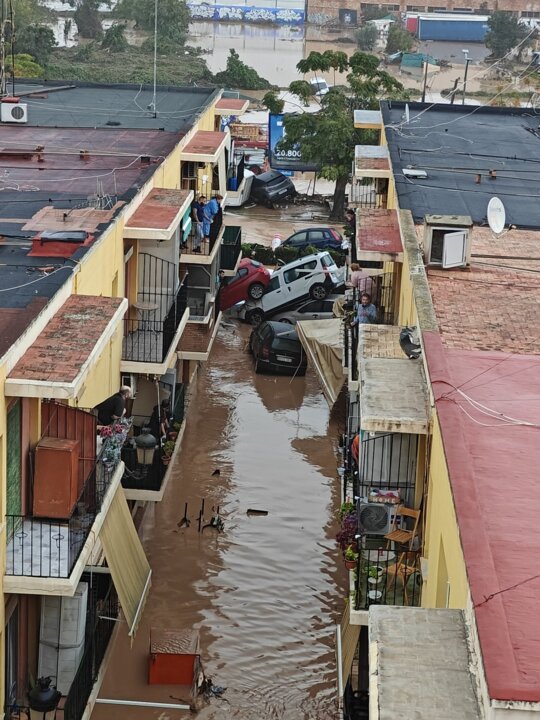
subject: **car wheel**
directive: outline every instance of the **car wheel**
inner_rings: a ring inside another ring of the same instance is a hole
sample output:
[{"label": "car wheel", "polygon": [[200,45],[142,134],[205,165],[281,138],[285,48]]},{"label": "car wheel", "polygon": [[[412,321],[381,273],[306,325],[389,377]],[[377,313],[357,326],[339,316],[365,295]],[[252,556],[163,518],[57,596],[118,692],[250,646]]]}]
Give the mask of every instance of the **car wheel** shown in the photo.
[{"label": "car wheel", "polygon": [[263,372],[258,359],[257,359],[255,363],[255,372],[256,374],[260,374]]},{"label": "car wheel", "polygon": [[317,300],[322,300],[326,298],[327,292],[323,284],[317,283],[310,288],[309,292],[310,298]]},{"label": "car wheel", "polygon": [[251,299],[256,300],[260,299],[264,293],[264,286],[260,283],[253,283],[248,289],[248,294]]},{"label": "car wheel", "polygon": [[291,320],[287,318],[281,318],[279,321],[279,322],[287,324],[292,324]]},{"label": "car wheel", "polygon": [[246,314],[246,320],[254,327],[258,327],[264,319],[264,315],[262,311],[256,309]]}]

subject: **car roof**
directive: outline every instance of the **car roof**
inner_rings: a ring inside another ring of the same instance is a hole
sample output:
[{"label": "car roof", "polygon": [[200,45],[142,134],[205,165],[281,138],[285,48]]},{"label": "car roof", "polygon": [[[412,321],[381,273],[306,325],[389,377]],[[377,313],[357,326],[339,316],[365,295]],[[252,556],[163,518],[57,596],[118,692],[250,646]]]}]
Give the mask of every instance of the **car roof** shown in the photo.
[{"label": "car roof", "polygon": [[313,230],[322,230],[335,229],[330,226],[313,226],[311,227],[304,228],[296,231],[292,234],[294,235],[301,232],[305,232]]},{"label": "car roof", "polygon": [[253,177],[254,181],[265,182],[278,178],[279,177],[283,178],[287,177],[280,172],[276,170],[270,170]]},{"label": "car roof", "polygon": [[280,267],[277,271],[282,271],[287,269],[291,266],[314,259],[319,259],[323,255],[329,255],[328,251],[324,250],[323,252],[315,253],[298,258]]}]

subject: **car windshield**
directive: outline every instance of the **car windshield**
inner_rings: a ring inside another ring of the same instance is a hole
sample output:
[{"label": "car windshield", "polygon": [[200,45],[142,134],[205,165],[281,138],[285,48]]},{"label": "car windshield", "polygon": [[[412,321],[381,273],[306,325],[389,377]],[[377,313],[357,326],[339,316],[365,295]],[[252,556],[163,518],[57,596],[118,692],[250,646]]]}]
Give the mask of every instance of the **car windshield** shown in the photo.
[{"label": "car windshield", "polygon": [[286,351],[294,353],[299,353],[299,344],[297,340],[290,339],[284,338],[275,338],[272,346],[274,350],[279,351]]},{"label": "car windshield", "polygon": [[312,79],[311,84],[312,86],[316,93],[317,92],[321,90],[327,89],[328,86],[325,80],[317,81],[313,81]]},{"label": "car windshield", "polygon": [[331,256],[327,253],[326,253],[322,255],[321,254],[320,260],[323,267],[329,268],[335,264],[334,261]]},{"label": "car windshield", "polygon": [[260,267],[261,265],[261,263],[255,260],[250,260],[252,266],[256,267]]}]

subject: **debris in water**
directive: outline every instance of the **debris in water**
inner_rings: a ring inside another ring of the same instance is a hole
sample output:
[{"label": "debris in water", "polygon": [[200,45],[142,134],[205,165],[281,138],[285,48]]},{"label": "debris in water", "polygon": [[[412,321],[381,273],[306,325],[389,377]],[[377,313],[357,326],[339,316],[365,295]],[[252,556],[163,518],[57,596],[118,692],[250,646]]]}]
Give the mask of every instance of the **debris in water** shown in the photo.
[{"label": "debris in water", "polygon": [[219,476],[220,474],[220,469],[218,468],[212,472],[212,476]]},{"label": "debris in water", "polygon": [[265,516],[269,515],[267,510],[262,510],[250,508],[249,507],[245,513],[249,516],[253,515],[260,516]]},{"label": "debris in water", "polygon": [[177,527],[181,528],[185,526],[186,528],[190,526],[191,521],[190,520],[187,516],[188,503],[185,503],[185,510],[183,518],[177,523]]},{"label": "debris in water", "polygon": [[215,529],[219,532],[224,532],[224,523],[219,513],[219,505],[216,510],[216,514],[212,516],[210,522],[202,526],[202,530],[208,527]]}]

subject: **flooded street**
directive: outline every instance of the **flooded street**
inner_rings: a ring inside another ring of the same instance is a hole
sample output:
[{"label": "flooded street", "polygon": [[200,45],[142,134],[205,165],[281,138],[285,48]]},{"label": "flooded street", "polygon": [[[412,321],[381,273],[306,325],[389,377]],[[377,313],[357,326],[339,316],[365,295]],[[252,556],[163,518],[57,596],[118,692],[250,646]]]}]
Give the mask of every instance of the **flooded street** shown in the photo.
[{"label": "flooded street", "polygon": [[[337,694],[334,649],[334,626],[342,614],[345,572],[334,542],[336,513],[340,500],[336,471],[338,420],[331,415],[312,370],[303,379],[255,375],[250,356],[245,350],[250,328],[227,321],[221,327],[210,359],[194,383],[181,451],[162,504],[150,505],[143,523],[142,538],[153,572],[151,592],[132,649],[123,623],[120,627],[100,697],[172,703],[189,700],[185,687],[147,685],[150,628],[196,628],[200,631],[202,663],[215,684],[227,687],[223,698],[215,698],[196,715],[201,720],[226,719],[327,720],[336,717]],[[175,720],[189,715],[185,711],[97,705],[92,720],[150,719]],[[207,523],[218,505],[225,524],[223,535],[208,527],[199,535],[196,522],[203,498]],[[186,501],[191,525],[188,529],[176,527],[183,515]],[[267,510],[269,516],[248,516],[248,508]]]}]

